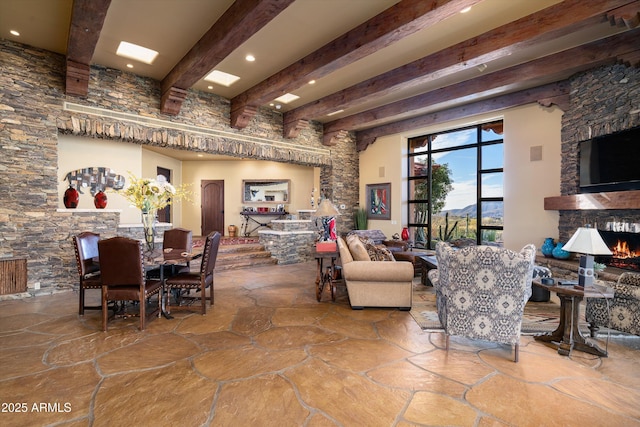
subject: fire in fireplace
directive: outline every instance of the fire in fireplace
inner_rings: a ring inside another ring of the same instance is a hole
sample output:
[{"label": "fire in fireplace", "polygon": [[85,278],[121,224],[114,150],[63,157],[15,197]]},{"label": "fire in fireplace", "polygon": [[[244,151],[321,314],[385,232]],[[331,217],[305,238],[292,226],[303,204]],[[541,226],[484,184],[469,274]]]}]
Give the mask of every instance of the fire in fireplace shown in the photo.
[{"label": "fire in fireplace", "polygon": [[624,269],[640,271],[640,233],[632,232],[609,231],[599,230],[599,232],[606,244],[613,253],[611,256],[596,256],[595,261],[610,266]]}]

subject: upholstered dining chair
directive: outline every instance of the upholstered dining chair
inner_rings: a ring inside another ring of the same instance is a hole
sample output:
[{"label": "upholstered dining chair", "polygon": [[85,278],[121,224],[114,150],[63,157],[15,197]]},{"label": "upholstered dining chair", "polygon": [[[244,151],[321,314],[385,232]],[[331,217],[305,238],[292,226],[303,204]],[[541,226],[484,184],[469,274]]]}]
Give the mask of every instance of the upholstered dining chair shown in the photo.
[{"label": "upholstered dining chair", "polygon": [[[98,244],[101,265],[102,287],[102,323],[103,331],[107,331],[108,313],[107,301],[139,301],[140,330],[144,330],[147,318],[157,313],[161,310],[163,292],[162,281],[145,278],[142,242],[125,237],[114,237],[109,239],[100,240]],[[157,310],[147,313],[146,305],[148,300],[154,295],[158,295],[158,305]]]},{"label": "upholstered dining chair", "polygon": [[[193,249],[193,242],[192,231],[182,228],[173,228],[164,231],[163,238],[163,251],[167,249],[178,249],[182,252],[186,252],[191,253]],[[157,268],[152,269],[147,271],[147,278],[154,279],[160,279],[160,268],[164,268],[164,278],[177,274],[190,271],[190,265],[188,261],[185,265],[167,265]]]},{"label": "upholstered dining chair", "polygon": [[439,242],[436,246],[437,269],[430,270],[428,276],[436,290],[436,301],[438,316],[446,335],[446,347],[448,351],[450,335],[514,345],[515,349],[514,361],[518,362],[520,336],[524,308],[531,294],[531,286],[536,250],[534,245],[528,244],[519,252],[492,246],[471,246],[456,250],[444,242]]},{"label": "upholstered dining chair", "polygon": [[[169,294],[169,301],[167,304],[167,311],[170,311],[171,307],[170,299],[173,289],[177,290],[176,295],[176,309],[190,309],[190,306],[180,306],[182,300],[195,300],[199,299],[201,302],[201,313],[206,315],[206,289],[210,287],[210,293],[209,297],[211,307],[213,307],[214,301],[214,270],[221,238],[221,234],[218,231],[210,233],[206,238],[200,269],[199,273],[192,273],[184,272],[166,279],[165,284]],[[199,297],[183,295],[184,290],[200,292]]]},{"label": "upholstered dining chair", "polygon": [[102,285],[99,260],[98,243],[100,239],[100,235],[96,233],[86,231],[72,237],[73,242],[79,278],[79,315],[84,315],[84,309],[90,309],[97,310],[101,309],[101,305],[91,305],[87,306],[85,303],[85,291],[88,289],[101,289]]}]

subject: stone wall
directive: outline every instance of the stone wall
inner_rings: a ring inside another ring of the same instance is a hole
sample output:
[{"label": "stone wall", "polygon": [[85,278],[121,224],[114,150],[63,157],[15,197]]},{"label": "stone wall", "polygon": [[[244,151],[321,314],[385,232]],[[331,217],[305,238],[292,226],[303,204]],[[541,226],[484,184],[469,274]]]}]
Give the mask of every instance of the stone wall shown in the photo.
[{"label": "stone wall", "polygon": [[[571,93],[570,109],[564,113],[562,121],[562,132],[561,195],[573,195],[579,193],[579,150],[578,145],[580,141],[640,126],[640,107],[638,103],[640,96],[640,69],[621,65],[602,67],[578,74],[571,79]],[[640,210],[579,210],[577,211],[560,211],[559,234],[560,241],[567,241],[579,226],[587,224],[595,225],[613,221],[629,222],[631,223],[640,222]]]},{"label": "stone wall", "polygon": [[[189,91],[179,116],[166,116],[160,113],[160,82],[104,67],[91,67],[89,95],[85,100],[64,95],[65,69],[65,56],[0,39],[0,173],[2,180],[0,187],[0,258],[27,258],[28,286],[32,293],[46,292],[77,285],[77,275],[70,237],[82,230],[102,230],[105,237],[118,233],[116,215],[106,220],[103,216],[77,215],[58,211],[57,152],[57,135],[65,133],[144,144],[321,167],[322,189],[334,197],[334,203],[345,205],[348,212],[358,203],[358,155],[352,135],[330,149],[322,145],[322,124],[313,123],[292,141],[282,138],[282,114],[263,107],[245,130],[229,128],[229,100],[208,93]],[[347,219],[338,224],[345,230],[350,226]]]},{"label": "stone wall", "polygon": [[314,245],[319,235],[319,231],[314,220],[275,220],[271,222],[271,230],[262,230],[258,231],[260,241],[271,254],[271,256],[277,259],[279,264],[289,264],[305,262],[313,259],[313,251]]}]

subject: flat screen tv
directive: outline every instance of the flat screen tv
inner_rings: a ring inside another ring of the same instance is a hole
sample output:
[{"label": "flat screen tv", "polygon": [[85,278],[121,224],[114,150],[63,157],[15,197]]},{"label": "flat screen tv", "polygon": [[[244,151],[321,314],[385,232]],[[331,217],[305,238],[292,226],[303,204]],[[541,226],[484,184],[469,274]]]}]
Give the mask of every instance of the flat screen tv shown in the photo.
[{"label": "flat screen tv", "polygon": [[612,191],[640,190],[640,126],[632,129],[583,141],[579,144],[580,156],[579,162],[580,184],[580,192],[585,193]]}]

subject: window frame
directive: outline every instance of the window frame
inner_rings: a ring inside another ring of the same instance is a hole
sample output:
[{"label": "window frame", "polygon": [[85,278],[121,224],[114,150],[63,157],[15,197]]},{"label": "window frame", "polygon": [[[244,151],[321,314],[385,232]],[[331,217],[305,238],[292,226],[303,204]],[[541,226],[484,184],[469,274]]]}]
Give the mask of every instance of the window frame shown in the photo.
[{"label": "window frame", "polygon": [[[490,230],[504,232],[504,191],[502,196],[482,197],[482,186],[483,178],[491,174],[500,173],[504,176],[504,137],[483,141],[483,130],[489,130],[498,126],[502,127],[505,122],[501,119],[474,125],[408,138],[407,149],[408,147],[407,164],[408,176],[406,189],[407,193],[407,225],[412,232],[411,236],[415,235],[417,227],[426,228],[426,249],[432,249],[431,244],[434,240],[434,231],[432,227],[434,216],[431,197],[432,189],[432,163],[433,156],[439,153],[472,149],[476,149],[476,213],[477,217],[475,233],[476,237],[476,244],[481,244],[484,232]],[[456,146],[432,149],[434,137],[445,134],[464,131],[475,128],[475,142]],[[483,225],[482,207],[484,202],[501,202],[503,207],[502,225]],[[483,159],[482,148],[498,144],[502,144],[502,167],[494,167],[482,169]],[[415,174],[413,158],[427,155],[427,174]],[[428,184],[426,198],[413,198],[415,194],[414,182],[425,179]],[[422,223],[414,221],[415,215],[415,205],[427,203],[427,211],[426,222]],[[427,150],[414,151],[416,145],[423,143]],[[502,184],[504,189],[504,180]]]}]

